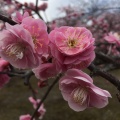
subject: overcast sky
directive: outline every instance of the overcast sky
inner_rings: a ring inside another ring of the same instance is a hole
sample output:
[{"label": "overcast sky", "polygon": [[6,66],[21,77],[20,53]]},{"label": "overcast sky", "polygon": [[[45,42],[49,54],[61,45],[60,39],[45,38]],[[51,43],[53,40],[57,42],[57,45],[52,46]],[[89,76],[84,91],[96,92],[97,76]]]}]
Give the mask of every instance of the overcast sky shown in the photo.
[{"label": "overcast sky", "polygon": [[[47,8],[46,13],[48,21],[50,21],[55,18],[59,17],[63,15],[63,13],[58,10],[58,8],[69,5],[71,2],[71,0],[49,0],[45,2],[49,3],[48,4],[48,10]],[[31,2],[35,3],[37,1],[35,0],[16,0],[22,3],[27,2]],[[43,3],[39,0],[39,4]],[[42,13],[41,14],[44,16]]]},{"label": "overcast sky", "polygon": [[[48,3],[48,7],[46,11],[45,11],[48,21],[50,21],[56,18],[60,17],[64,15],[63,12],[62,12],[59,10],[57,9],[59,8],[70,5],[71,4],[77,4],[79,8],[81,4],[82,5],[80,2],[87,2],[88,6],[90,4],[88,3],[92,0],[47,0],[43,2],[47,2]],[[96,0],[99,5],[97,6],[103,5],[101,6],[108,7],[106,6],[111,7],[120,6],[120,1],[120,0]],[[27,2],[33,2],[35,5],[36,0],[17,0],[22,3]],[[42,12],[41,14],[45,21],[46,21],[45,17],[43,16],[45,16]],[[39,4],[43,3],[42,2],[42,0],[39,0]],[[106,3],[111,3],[111,6],[107,6],[109,5]],[[83,6],[82,6],[83,8],[85,7]],[[119,4],[117,4],[118,2]]]}]

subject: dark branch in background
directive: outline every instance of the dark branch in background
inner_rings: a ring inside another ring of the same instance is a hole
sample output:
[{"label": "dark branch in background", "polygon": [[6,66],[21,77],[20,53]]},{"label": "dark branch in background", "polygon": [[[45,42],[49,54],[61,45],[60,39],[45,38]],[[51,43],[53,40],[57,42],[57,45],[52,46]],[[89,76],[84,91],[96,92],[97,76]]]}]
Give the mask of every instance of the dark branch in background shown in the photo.
[{"label": "dark branch in background", "polygon": [[116,61],[108,56],[101,52],[96,52],[96,57],[108,63],[111,63],[117,67],[120,68],[120,62]]},{"label": "dark branch in background", "polygon": [[38,110],[47,97],[50,92],[54,86],[58,81],[62,75],[60,73],[49,87],[41,100],[33,114],[31,120],[33,120],[35,117]]},{"label": "dark branch in background", "polygon": [[117,88],[120,92],[120,83],[119,79],[118,79],[107,72],[102,70],[98,68],[93,64],[91,64],[88,68],[93,74],[94,76],[94,74],[97,75],[98,75],[104,78],[111,83],[116,87],[117,87]]},{"label": "dark branch in background", "polygon": [[7,22],[12,25],[18,24],[17,23],[5,16],[1,15],[0,16],[0,20],[5,21],[3,22]]},{"label": "dark branch in background", "polygon": [[13,77],[17,76],[21,78],[24,77],[24,74],[21,74],[13,72],[5,71],[6,72],[2,71],[4,72],[0,72],[0,74],[6,74]]},{"label": "dark branch in background", "polygon": [[107,42],[102,42],[98,43],[95,43],[95,46],[100,47],[98,46],[104,45],[108,46],[106,45],[110,46],[111,44]]},{"label": "dark branch in background", "polygon": [[36,6],[35,10],[38,11],[38,0],[36,0],[36,5],[35,8]]}]

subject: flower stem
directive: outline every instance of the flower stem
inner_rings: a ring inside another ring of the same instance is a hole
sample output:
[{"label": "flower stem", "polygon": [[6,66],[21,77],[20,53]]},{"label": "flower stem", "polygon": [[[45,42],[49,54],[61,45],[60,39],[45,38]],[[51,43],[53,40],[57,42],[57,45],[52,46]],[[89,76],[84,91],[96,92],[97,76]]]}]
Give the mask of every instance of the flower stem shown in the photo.
[{"label": "flower stem", "polygon": [[41,100],[38,105],[31,118],[31,120],[33,120],[35,117],[38,110],[47,97],[50,92],[54,86],[58,81],[62,75],[60,73],[49,87]]}]

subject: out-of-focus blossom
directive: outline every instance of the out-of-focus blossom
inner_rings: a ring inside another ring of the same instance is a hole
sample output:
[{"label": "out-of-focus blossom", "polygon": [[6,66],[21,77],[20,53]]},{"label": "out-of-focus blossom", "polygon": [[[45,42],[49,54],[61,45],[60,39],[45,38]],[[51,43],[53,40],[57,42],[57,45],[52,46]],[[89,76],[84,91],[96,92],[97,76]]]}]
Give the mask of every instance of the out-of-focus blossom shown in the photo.
[{"label": "out-of-focus blossom", "polygon": [[[31,120],[31,116],[28,114],[26,115],[21,115],[19,118],[19,120]],[[34,118],[34,120],[35,120],[35,119]]]},{"label": "out-of-focus blossom", "polygon": [[35,6],[34,3],[30,2],[28,6],[32,9],[35,10]]},{"label": "out-of-focus blossom", "polygon": [[6,13],[10,15],[14,12],[15,12],[16,9],[15,6],[9,6],[9,7],[6,12],[8,12]]},{"label": "out-of-focus blossom", "polygon": [[25,69],[29,68],[33,68],[39,65],[39,60],[37,55],[34,49],[34,44],[32,39],[28,31],[23,28],[22,26],[18,25],[10,26],[12,25],[6,24],[6,28],[7,30],[2,31],[0,34],[1,38],[0,36],[0,55],[1,57],[9,62],[10,62],[10,64],[17,68]]},{"label": "out-of-focus blossom", "polygon": [[42,3],[39,7],[38,5],[38,9],[44,11],[47,9],[48,5],[47,3]]},{"label": "out-of-focus blossom", "polygon": [[4,27],[4,23],[2,22],[0,22],[0,29],[1,31]]},{"label": "out-of-focus blossom", "polygon": [[107,42],[115,44],[118,46],[120,46],[120,35],[118,33],[114,33],[110,32],[107,37],[106,35],[104,38]]},{"label": "out-of-focus blossom", "polygon": [[[39,119],[42,119],[46,111],[45,107],[44,109],[44,104],[42,104],[38,110],[37,115]],[[33,97],[29,97],[29,101],[33,104],[34,109],[36,109],[37,108],[38,104],[40,101],[40,99],[35,100]]]},{"label": "out-of-focus blossom", "polygon": [[38,104],[40,101],[40,99],[35,100],[33,97],[30,97],[28,98],[29,100],[33,105],[34,109],[36,109]]},{"label": "out-of-focus blossom", "polygon": [[8,3],[6,4],[11,4],[11,0],[5,0],[4,1]]},{"label": "out-of-focus blossom", "polygon": [[94,60],[95,56],[94,49],[95,47],[93,46],[94,42],[94,38],[92,36],[91,32],[87,29],[83,27],[72,27],[62,26],[64,27],[57,28],[54,30],[49,34],[50,42],[51,53],[53,57],[57,60],[64,66],[66,66],[67,69],[74,67],[77,68],[82,69],[88,66]]},{"label": "out-of-focus blossom", "polygon": [[13,20],[18,23],[21,23],[24,18],[29,17],[29,13],[27,12],[26,11],[23,15],[19,12],[16,12],[16,16],[12,17]]},{"label": "out-of-focus blossom", "polygon": [[40,19],[36,19],[29,17],[25,18],[24,18],[22,22],[22,26],[31,34],[34,45],[36,52],[40,55],[46,54],[48,51],[48,45],[49,41],[48,37],[47,28],[46,24]]},{"label": "out-of-focus blossom", "polygon": [[59,82],[59,87],[63,96],[63,97],[68,103],[71,109],[75,110],[76,111],[82,111],[86,109],[88,107],[94,107],[101,108],[105,107],[108,103],[108,97],[111,97],[110,93],[107,91],[97,87],[93,84],[93,80],[85,73],[77,69],[69,69],[65,75],[65,76],[62,77]]},{"label": "out-of-focus blossom", "polygon": [[93,25],[93,21],[92,20],[88,20],[90,21],[87,21],[86,25],[89,27]]}]

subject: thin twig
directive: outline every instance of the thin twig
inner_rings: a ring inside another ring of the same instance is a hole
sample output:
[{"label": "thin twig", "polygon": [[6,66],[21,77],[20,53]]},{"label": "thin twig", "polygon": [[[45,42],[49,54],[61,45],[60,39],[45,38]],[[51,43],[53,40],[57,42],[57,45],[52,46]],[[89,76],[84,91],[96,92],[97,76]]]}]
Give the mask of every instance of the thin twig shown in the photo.
[{"label": "thin twig", "polygon": [[27,71],[23,77],[25,78],[24,83],[25,85],[29,85],[29,81],[32,75],[34,75],[32,71]]},{"label": "thin twig", "polygon": [[[30,8],[32,7],[26,6],[23,4],[15,0],[12,1],[16,1],[14,2],[18,3],[22,6],[24,6],[24,7],[29,9],[33,11],[37,14],[39,18],[43,20],[43,19],[38,10],[38,6],[36,11],[36,9],[34,9]],[[38,3],[37,2],[37,4],[38,4]]]},{"label": "thin twig", "polygon": [[27,87],[28,85],[30,90],[31,90],[33,98],[36,100],[37,99],[36,94],[36,92],[32,86],[30,82],[30,79],[32,75],[34,75],[32,71],[27,71],[24,76],[25,80],[24,79],[24,83]]},{"label": "thin twig", "polygon": [[117,67],[120,68],[120,62],[113,59],[101,52],[96,52],[96,57],[97,57],[102,60],[108,63],[111,63]]},{"label": "thin twig", "polygon": [[31,118],[31,120],[33,120],[35,117],[38,110],[47,97],[50,92],[54,86],[58,81],[62,75],[60,73],[49,87],[41,100],[38,105]]},{"label": "thin twig", "polygon": [[36,0],[36,6],[35,10],[38,11],[38,0]]},{"label": "thin twig", "polygon": [[29,84],[29,89],[31,90],[33,98],[36,100],[37,99],[36,94],[36,92],[32,86],[30,82],[29,82],[28,86]]},{"label": "thin twig", "polygon": [[6,71],[1,71],[0,74],[6,74],[12,76],[17,76],[22,78],[24,75],[22,74],[12,72]]},{"label": "thin twig", "polygon": [[12,25],[18,24],[17,23],[7,17],[3,15],[0,15],[0,20],[5,21],[3,22],[7,22]]}]

